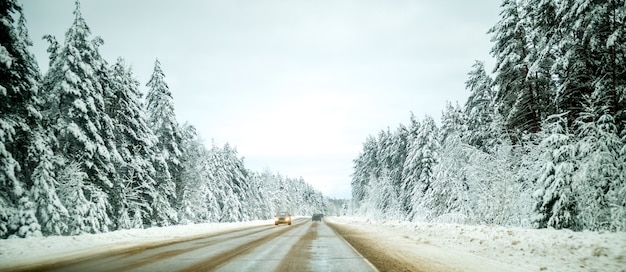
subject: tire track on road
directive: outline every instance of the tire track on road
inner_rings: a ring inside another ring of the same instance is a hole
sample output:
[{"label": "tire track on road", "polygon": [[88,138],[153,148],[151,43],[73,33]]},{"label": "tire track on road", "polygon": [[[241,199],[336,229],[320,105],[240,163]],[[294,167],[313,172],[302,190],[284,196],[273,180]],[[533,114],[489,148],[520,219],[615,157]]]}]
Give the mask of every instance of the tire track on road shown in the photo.
[{"label": "tire track on road", "polygon": [[[245,230],[208,237],[199,239],[200,240],[209,239],[214,238],[214,240],[204,241],[197,241],[195,246],[190,247],[183,249],[178,249],[161,252],[148,256],[136,262],[133,262],[110,270],[113,271],[125,271],[140,267],[140,266],[164,259],[165,258],[170,258],[192,251],[217,244],[231,239],[235,239],[255,234],[269,230],[275,227],[268,227],[259,230],[235,236],[221,237],[219,236],[245,231]],[[137,251],[131,252],[124,254],[130,256],[139,254],[144,252],[142,249]],[[190,240],[192,241],[180,242],[183,243],[189,243],[195,240]]]},{"label": "tire track on road", "polygon": [[227,251],[212,257],[196,263],[193,265],[177,271],[184,272],[207,271],[215,271],[222,265],[228,262],[241,254],[241,253],[255,248],[270,241],[275,238],[295,230],[309,220],[301,220],[296,224],[295,223],[290,227],[281,229],[276,232],[245,243]]},{"label": "tire track on road", "polygon": [[281,262],[278,267],[277,271],[312,271],[309,265],[309,261],[311,258],[311,253],[312,241],[316,239],[318,235],[317,230],[317,222],[313,222],[308,228],[305,235],[301,236],[300,238]]}]

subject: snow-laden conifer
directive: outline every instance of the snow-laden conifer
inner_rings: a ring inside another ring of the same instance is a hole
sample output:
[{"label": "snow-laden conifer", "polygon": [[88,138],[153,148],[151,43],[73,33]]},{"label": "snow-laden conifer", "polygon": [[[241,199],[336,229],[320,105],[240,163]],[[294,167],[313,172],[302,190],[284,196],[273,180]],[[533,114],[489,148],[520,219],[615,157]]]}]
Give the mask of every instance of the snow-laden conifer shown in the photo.
[{"label": "snow-laden conifer", "polygon": [[[35,58],[28,50],[32,44],[26,28],[26,21],[19,5],[13,1],[5,1],[0,11],[0,35],[4,38],[0,48],[0,129],[0,201],[4,203],[0,207],[0,238],[12,234],[18,237],[30,236],[34,234],[59,234],[64,228],[63,217],[66,211],[59,201],[55,191],[53,168],[52,162],[54,157],[50,149],[50,139],[47,129],[42,126],[41,99],[41,92],[38,88],[41,77]],[[11,224],[6,224],[11,220],[15,222]],[[14,18],[19,19],[15,23]],[[43,225],[41,230],[39,224]]]},{"label": "snow-laden conifer", "polygon": [[417,134],[410,145],[405,164],[405,169],[408,169],[403,178],[405,184],[410,183],[410,191],[407,191],[409,197],[410,207],[408,214],[409,220],[418,220],[425,216],[423,209],[424,194],[430,187],[433,180],[433,169],[437,163],[437,159],[440,146],[438,138],[438,129],[432,117],[427,116],[422,122]]},{"label": "snow-laden conifer", "polygon": [[574,177],[579,166],[576,156],[578,151],[573,134],[569,130],[567,126],[567,122],[563,115],[554,116],[555,121],[549,123],[548,128],[549,134],[542,142],[540,146],[544,151],[544,159],[545,165],[543,166],[538,181],[538,188],[534,193],[534,198],[537,200],[535,209],[537,214],[534,220],[535,224],[540,228],[552,227],[555,228],[561,228],[580,229],[580,225],[577,221],[578,212],[579,214],[577,203],[579,193],[574,186]]},{"label": "snow-laden conifer", "polygon": [[184,185],[181,180],[181,176],[182,166],[180,161],[182,154],[181,148],[182,140],[182,134],[175,114],[173,98],[165,79],[165,75],[158,60],[156,59],[153,72],[147,84],[148,90],[146,98],[146,103],[148,118],[148,124],[152,129],[158,140],[157,144],[157,148],[167,165],[167,169],[169,173],[169,180],[165,176],[158,180],[159,187],[163,187],[160,194],[169,201],[174,209],[178,209],[184,190]]},{"label": "snow-laden conifer", "polygon": [[622,182],[621,170],[624,161],[620,157],[620,150],[623,144],[617,133],[617,129],[613,117],[610,113],[608,101],[599,98],[600,92],[596,91],[594,96],[587,99],[582,112],[577,120],[577,129],[579,165],[579,169],[575,176],[576,185],[575,190],[580,192],[580,199],[577,203],[579,210],[578,219],[583,228],[591,230],[602,229],[611,229],[616,230],[614,222],[619,222],[623,218],[613,218],[612,213],[621,203],[619,193]]},{"label": "snow-laden conifer", "polygon": [[118,158],[112,137],[112,123],[105,110],[105,93],[102,76],[105,72],[106,63],[101,57],[97,49],[103,42],[97,37],[89,41],[90,30],[80,12],[80,6],[77,1],[72,24],[66,33],[65,40],[62,46],[52,43],[50,50],[52,54],[50,66],[41,89],[46,92],[46,122],[54,132],[57,145],[54,152],[62,158],[61,171],[67,171],[77,163],[84,174],[83,180],[76,179],[69,181],[58,180],[60,183],[72,186],[61,186],[65,189],[78,190],[82,192],[59,192],[59,195],[78,195],[79,202],[73,203],[63,202],[64,205],[74,205],[69,214],[75,220],[70,228],[69,233],[95,232],[108,231],[111,222],[110,213],[109,193],[113,186],[112,178],[115,172],[114,163]]},{"label": "snow-laden conifer", "polygon": [[151,224],[152,207],[150,205],[156,192],[156,171],[151,160],[156,156],[156,138],[146,122],[146,113],[141,100],[142,96],[139,90],[139,83],[134,77],[130,69],[125,66],[123,59],[119,58],[112,68],[109,77],[109,83],[110,94],[107,98],[107,111],[113,121],[116,140],[116,147],[122,159],[116,164],[115,187],[116,201],[113,207],[118,218],[117,222],[118,228],[139,227]]}]

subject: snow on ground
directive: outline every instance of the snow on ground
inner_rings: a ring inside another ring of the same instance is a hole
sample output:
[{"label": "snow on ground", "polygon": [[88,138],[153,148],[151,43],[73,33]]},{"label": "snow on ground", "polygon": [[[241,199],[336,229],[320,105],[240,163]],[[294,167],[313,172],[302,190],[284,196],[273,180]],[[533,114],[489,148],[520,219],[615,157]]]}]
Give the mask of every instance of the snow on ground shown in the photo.
[{"label": "snow on ground", "polygon": [[568,230],[516,228],[508,227],[477,225],[416,223],[397,221],[375,221],[363,218],[347,217],[330,217],[325,219],[336,223],[347,224],[365,229],[373,235],[384,237],[404,237],[421,244],[426,244],[457,252],[468,253],[518,267],[522,270],[535,271],[626,271],[626,232],[593,232],[589,231],[575,232]]},{"label": "snow on ground", "polygon": [[101,253],[113,250],[120,250],[140,245],[165,243],[188,239],[198,236],[203,236],[248,227],[273,224],[273,220],[257,220],[248,222],[236,223],[210,223],[172,226],[166,227],[155,227],[143,229],[122,230],[99,234],[87,234],[75,236],[57,236],[16,239],[0,240],[0,271],[10,267],[69,258],[78,258],[82,256]]},{"label": "snow on ground", "polygon": [[[328,217],[324,220],[330,220],[335,223],[358,226],[376,235],[403,238],[447,250],[478,256],[518,267],[522,270],[539,271],[626,271],[626,233],[596,232],[573,232],[568,230],[512,228],[476,225],[413,223],[397,221],[374,221],[362,218],[348,217]],[[239,223],[212,223],[115,231],[101,234],[89,234],[65,237],[47,237],[20,239],[0,240],[0,270],[13,266],[55,260],[62,258],[76,258],[81,256],[128,248],[142,244],[170,242],[247,227],[272,224],[271,219]],[[469,265],[472,261],[467,259]]]}]

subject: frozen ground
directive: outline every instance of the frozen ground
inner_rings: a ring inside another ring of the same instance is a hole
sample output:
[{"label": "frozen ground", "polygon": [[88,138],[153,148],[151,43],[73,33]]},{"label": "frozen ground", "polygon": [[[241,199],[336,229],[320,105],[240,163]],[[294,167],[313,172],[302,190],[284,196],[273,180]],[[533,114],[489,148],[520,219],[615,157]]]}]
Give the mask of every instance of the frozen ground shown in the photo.
[{"label": "frozen ground", "polygon": [[[517,267],[521,271],[626,271],[626,233],[622,232],[615,233],[607,232],[574,232],[567,230],[511,228],[492,226],[449,224],[414,223],[395,221],[374,221],[362,218],[342,217],[329,218],[332,222],[350,225],[363,232],[369,232],[369,236],[377,236],[398,241],[396,245],[414,255],[416,259],[425,253],[416,251],[415,243],[432,248],[434,252],[440,251],[442,256],[446,253],[455,259],[450,262],[471,264],[474,260],[484,258]],[[465,266],[461,271],[483,271]],[[483,258],[475,258],[476,255]]]},{"label": "frozen ground", "polygon": [[[471,260],[475,255],[519,268],[524,271],[626,271],[626,233],[596,232],[574,232],[566,230],[510,228],[472,225],[412,223],[396,221],[374,221],[362,218],[346,217],[329,217],[324,220],[360,228],[359,230],[398,241],[394,246],[407,249],[415,248],[415,244],[425,244],[442,252],[461,252],[455,256],[465,256],[454,261],[459,262],[467,261],[467,265],[471,266],[476,260]],[[228,231],[242,227],[273,224],[270,220],[239,223],[214,223],[144,229],[126,230],[94,235],[84,235],[69,237],[51,237],[5,240],[0,240],[0,270],[16,265],[62,258],[75,258],[85,254],[93,254],[135,246],[142,243],[154,244],[166,241],[183,240],[197,236]],[[417,256],[425,253],[418,250],[407,253]],[[413,244],[410,248],[407,243]]]}]

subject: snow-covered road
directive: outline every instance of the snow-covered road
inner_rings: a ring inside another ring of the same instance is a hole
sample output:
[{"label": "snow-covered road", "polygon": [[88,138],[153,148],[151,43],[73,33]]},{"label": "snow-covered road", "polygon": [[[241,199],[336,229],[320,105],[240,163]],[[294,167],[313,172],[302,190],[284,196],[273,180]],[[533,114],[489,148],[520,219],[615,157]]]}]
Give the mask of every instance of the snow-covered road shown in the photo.
[{"label": "snow-covered road", "polygon": [[52,259],[36,261],[22,266],[5,267],[6,270],[27,271],[61,271],[65,272],[78,271],[241,271],[376,271],[376,269],[325,224],[321,222],[312,222],[310,218],[295,218],[293,224],[276,226],[271,222],[256,226],[239,227],[217,233],[189,236],[185,238],[142,244],[124,243],[114,249],[106,245],[81,251],[82,254],[61,254]]},{"label": "snow-covered road", "polygon": [[[386,252],[393,258],[403,259],[408,263],[418,266],[429,265],[429,269],[453,271],[512,271],[626,271],[626,233],[596,232],[574,232],[566,230],[510,228],[472,225],[415,223],[392,221],[374,221],[362,218],[342,217],[326,217],[324,221],[341,229],[349,231],[347,241],[356,239],[371,246],[374,250]],[[84,235],[69,237],[49,237],[7,240],[0,240],[0,270],[11,270],[12,267],[55,262],[64,259],[76,259],[90,255],[122,250],[148,244],[153,245],[191,239],[207,235],[225,233],[252,227],[274,224],[271,220],[240,223],[216,223],[118,231],[94,235]],[[315,230],[319,237],[328,237],[329,228],[321,227]],[[313,232],[309,229],[303,229],[303,233]],[[323,240],[315,239],[313,243],[319,243]],[[378,267],[382,272],[387,267]],[[322,246],[326,241],[315,246]]]}]

